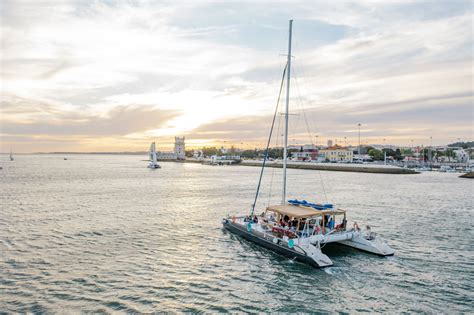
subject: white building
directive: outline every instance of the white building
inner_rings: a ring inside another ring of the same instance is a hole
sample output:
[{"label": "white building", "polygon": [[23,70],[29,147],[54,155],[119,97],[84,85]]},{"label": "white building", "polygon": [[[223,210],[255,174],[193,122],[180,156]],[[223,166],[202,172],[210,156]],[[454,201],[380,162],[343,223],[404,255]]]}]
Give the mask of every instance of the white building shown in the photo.
[{"label": "white building", "polygon": [[174,151],[176,155],[176,159],[180,160],[184,160],[186,159],[185,152],[185,138],[184,136],[182,137],[175,137]]},{"label": "white building", "polygon": [[330,146],[327,148],[319,151],[319,155],[327,161],[334,162],[352,162],[353,158],[353,151],[346,148],[335,145],[336,146]]},{"label": "white building", "polygon": [[186,159],[185,152],[185,137],[175,137],[174,150],[173,152],[165,152],[161,151],[156,154],[158,154],[157,159],[160,160],[184,160]]}]

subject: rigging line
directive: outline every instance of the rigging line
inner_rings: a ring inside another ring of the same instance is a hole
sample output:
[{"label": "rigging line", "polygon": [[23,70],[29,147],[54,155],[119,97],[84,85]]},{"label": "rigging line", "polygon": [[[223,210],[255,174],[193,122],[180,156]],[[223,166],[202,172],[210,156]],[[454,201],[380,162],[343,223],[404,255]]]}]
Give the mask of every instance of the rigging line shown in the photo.
[{"label": "rigging line", "polygon": [[[302,76],[302,80],[305,81],[304,77],[305,78],[307,78],[304,68],[303,66],[301,69]],[[318,125],[316,124],[314,125],[315,133],[316,134],[318,134]],[[334,104],[322,104],[318,103],[320,107],[321,106],[331,106]],[[293,67],[293,70],[296,71],[295,67]],[[308,84],[303,84],[303,86],[307,85]],[[295,62],[296,66],[298,65]],[[298,71],[300,70],[298,67]]]},{"label": "rigging line", "polygon": [[[306,114],[301,99],[299,87],[296,74],[295,65],[293,68],[293,72],[296,85],[297,89],[298,97],[303,113],[305,120],[308,134],[310,138],[311,144],[314,145],[314,143],[312,139],[311,134],[308,123]],[[328,203],[328,200],[326,191],[323,180],[320,169],[319,171],[318,169],[319,178],[320,176],[320,181],[322,188],[324,194],[325,202]]]},{"label": "rigging line", "polygon": [[254,214],[255,206],[257,201],[260,188],[263,174],[267,158],[272,134],[277,114],[281,96],[281,93],[283,88],[285,75],[287,70],[288,64],[287,64],[284,69],[280,87],[280,89],[274,114],[267,144],[265,152],[264,159],[262,164],[262,168],[260,173],[259,180],[255,197],[254,202],[252,206],[251,216],[255,215]]},{"label": "rigging line", "polygon": [[[274,175],[275,171],[275,167],[272,167],[270,183],[269,195],[268,202],[268,206],[270,206],[270,204],[272,196],[272,188]],[[281,117],[283,116],[279,116],[278,120],[276,138],[275,143],[275,147],[278,147],[279,134],[280,130],[281,122]]]},{"label": "rigging line", "polygon": [[[270,182],[270,186],[268,196],[268,205],[266,206],[270,206],[271,201],[272,197],[273,187],[274,177],[275,171],[275,167],[272,167],[271,170]],[[281,125],[282,115],[280,112],[278,115],[278,119],[276,135],[275,140],[275,148],[278,148],[278,144],[280,136],[280,131]],[[280,101],[277,105],[278,107],[279,105]]]},{"label": "rigging line", "polygon": [[321,172],[322,171],[318,170],[319,176],[320,177],[320,181],[323,191],[325,199],[325,202],[328,203],[328,200],[325,188],[323,179],[322,178]]},{"label": "rigging line", "polygon": [[310,140],[311,144],[314,145],[314,143],[311,134],[307,118],[303,104],[301,99],[301,95],[297,79],[295,67],[293,67],[292,72],[293,70],[293,75],[296,85],[295,83],[297,90],[298,98],[303,114],[307,130]]}]

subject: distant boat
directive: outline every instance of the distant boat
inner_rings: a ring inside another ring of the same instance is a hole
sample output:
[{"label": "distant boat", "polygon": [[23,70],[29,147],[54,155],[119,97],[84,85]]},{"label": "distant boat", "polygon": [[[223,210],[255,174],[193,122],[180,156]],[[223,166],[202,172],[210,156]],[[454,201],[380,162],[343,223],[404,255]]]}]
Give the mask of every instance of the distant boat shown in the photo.
[{"label": "distant boat", "polygon": [[159,164],[157,162],[157,156],[156,151],[155,142],[153,142],[150,147],[150,162],[148,166],[148,168],[154,169],[161,168]]},{"label": "distant boat", "polygon": [[10,161],[14,161],[13,155],[11,150],[10,152]]},{"label": "distant boat", "polygon": [[66,156],[64,159],[65,160],[67,160]]}]

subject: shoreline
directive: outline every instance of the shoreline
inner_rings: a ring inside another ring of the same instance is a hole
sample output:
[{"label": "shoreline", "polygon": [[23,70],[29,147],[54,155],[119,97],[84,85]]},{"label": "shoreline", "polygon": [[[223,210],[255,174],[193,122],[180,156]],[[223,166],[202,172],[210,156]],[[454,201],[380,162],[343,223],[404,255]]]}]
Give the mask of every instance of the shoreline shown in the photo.
[{"label": "shoreline", "polygon": [[[288,163],[286,168],[293,169],[316,170],[331,171],[352,172],[369,173],[392,174],[419,174],[419,172],[409,169],[394,167],[384,167],[362,166],[346,165],[348,164],[340,165],[332,165],[328,163],[320,164],[322,163]],[[241,161],[243,162],[235,165],[249,166],[253,166],[255,167],[263,165],[261,162],[255,162]],[[266,164],[266,167],[281,168],[284,166],[280,163],[273,163],[275,162]]]},{"label": "shoreline", "polygon": [[[294,163],[291,162],[287,164],[287,169],[319,170],[326,171],[354,172],[367,173],[390,174],[420,174],[412,169],[401,168],[397,167],[369,166],[359,164],[355,165],[342,164],[318,163]],[[242,161],[242,162],[231,165],[234,166],[242,166],[261,167],[263,162],[259,161]],[[282,168],[284,166],[281,163],[267,162],[266,167],[278,168]],[[185,163],[201,163],[201,161],[197,160],[187,159]]]}]

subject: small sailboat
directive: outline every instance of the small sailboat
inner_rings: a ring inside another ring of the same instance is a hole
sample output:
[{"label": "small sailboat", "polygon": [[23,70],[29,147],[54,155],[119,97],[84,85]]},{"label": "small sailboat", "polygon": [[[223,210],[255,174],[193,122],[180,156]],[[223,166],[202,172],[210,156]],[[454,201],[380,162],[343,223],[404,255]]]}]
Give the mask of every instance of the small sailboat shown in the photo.
[{"label": "small sailboat", "polygon": [[315,267],[325,267],[333,265],[331,259],[322,252],[321,248],[325,244],[334,242],[368,252],[383,256],[394,255],[394,250],[384,242],[367,226],[365,231],[361,230],[356,222],[351,226],[348,226],[346,218],[347,211],[335,207],[331,204],[318,204],[309,202],[305,200],[286,200],[286,170],[287,170],[289,99],[291,60],[292,19],[289,24],[289,34],[288,57],[281,84],[280,93],[282,89],[284,78],[286,73],[286,102],[284,130],[283,176],[282,199],[281,204],[267,207],[259,216],[255,208],[259,194],[260,186],[265,166],[268,156],[270,141],[278,109],[278,103],[276,108],[263,162],[254,202],[250,211],[250,215],[230,215],[222,220],[223,227],[233,233],[282,255],[301,262],[309,264]]},{"label": "small sailboat", "polygon": [[12,153],[12,149],[10,152],[10,157],[9,155],[10,161],[14,161],[13,154]]},{"label": "small sailboat", "polygon": [[151,146],[150,147],[150,161],[148,167],[148,168],[155,169],[161,168],[161,167],[157,162],[157,158],[155,142],[152,142]]}]

